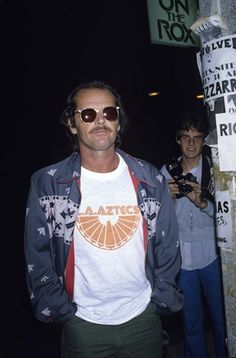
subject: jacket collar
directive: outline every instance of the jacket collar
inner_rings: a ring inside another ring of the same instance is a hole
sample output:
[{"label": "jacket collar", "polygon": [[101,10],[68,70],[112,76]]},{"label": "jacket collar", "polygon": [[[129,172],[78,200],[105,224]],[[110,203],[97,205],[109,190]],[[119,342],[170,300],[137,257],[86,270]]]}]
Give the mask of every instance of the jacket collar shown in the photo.
[{"label": "jacket collar", "polygon": [[[141,159],[139,159],[128,154],[120,149],[116,149],[117,153],[123,158],[129,169],[131,176],[134,176],[139,182],[143,182],[152,187],[157,187],[157,184],[155,175],[154,178],[150,175],[151,171],[147,169],[147,162]],[[65,165],[62,171],[57,178],[57,182],[61,183],[66,182],[72,181],[80,178],[81,172],[81,158],[79,152],[74,152],[65,161]]]},{"label": "jacket collar", "polygon": [[[144,160],[134,157],[130,155],[119,149],[117,151],[122,157],[126,163],[129,169],[132,176],[135,176],[138,181],[146,184],[149,186],[153,187],[157,187],[157,183],[156,179],[157,179],[155,175],[151,173],[151,164],[150,164]],[[158,173],[161,177],[161,174],[157,172],[154,174],[158,175]],[[148,165],[148,169],[147,171],[147,167]]]}]

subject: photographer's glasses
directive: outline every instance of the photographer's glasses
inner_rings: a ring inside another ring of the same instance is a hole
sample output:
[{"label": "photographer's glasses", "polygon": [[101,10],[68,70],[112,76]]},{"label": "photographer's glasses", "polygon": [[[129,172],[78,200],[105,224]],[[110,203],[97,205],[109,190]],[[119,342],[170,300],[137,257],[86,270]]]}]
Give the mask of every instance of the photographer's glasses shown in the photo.
[{"label": "photographer's glasses", "polygon": [[200,142],[204,141],[204,136],[200,135],[197,135],[192,137],[188,135],[181,135],[180,137],[182,141],[182,142],[187,143],[202,143]]},{"label": "photographer's glasses", "polygon": [[[93,108],[84,108],[80,110],[81,109],[79,109],[74,112],[80,114],[80,118],[85,124],[91,123],[95,121],[97,115],[101,110],[100,110]],[[115,121],[118,119],[119,115],[119,107],[109,106],[102,109],[102,112],[103,117],[109,121]]]}]

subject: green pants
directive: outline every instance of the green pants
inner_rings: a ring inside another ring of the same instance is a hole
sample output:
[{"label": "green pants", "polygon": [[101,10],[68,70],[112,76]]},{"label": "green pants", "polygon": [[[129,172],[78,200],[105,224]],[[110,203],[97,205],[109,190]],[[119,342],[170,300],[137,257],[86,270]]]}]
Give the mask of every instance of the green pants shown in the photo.
[{"label": "green pants", "polygon": [[64,324],[62,335],[62,358],[162,358],[162,330],[160,318],[155,312],[155,305],[150,303],[142,314],[125,323],[117,325],[101,325],[88,322],[76,316],[72,319]]}]

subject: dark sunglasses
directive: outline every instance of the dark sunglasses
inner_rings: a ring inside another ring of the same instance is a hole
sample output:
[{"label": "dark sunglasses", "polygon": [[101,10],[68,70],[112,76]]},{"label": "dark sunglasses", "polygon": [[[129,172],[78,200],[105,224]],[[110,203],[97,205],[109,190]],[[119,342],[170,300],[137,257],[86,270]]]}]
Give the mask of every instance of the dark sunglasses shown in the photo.
[{"label": "dark sunglasses", "polygon": [[[100,110],[92,108],[86,108],[79,110],[79,109],[75,111],[75,113],[79,113],[80,115],[81,120],[85,123],[92,123],[96,118],[98,112],[100,112]],[[116,107],[111,106],[103,108],[102,113],[103,117],[108,120],[111,121],[115,121],[118,119],[119,115],[119,107]]]}]

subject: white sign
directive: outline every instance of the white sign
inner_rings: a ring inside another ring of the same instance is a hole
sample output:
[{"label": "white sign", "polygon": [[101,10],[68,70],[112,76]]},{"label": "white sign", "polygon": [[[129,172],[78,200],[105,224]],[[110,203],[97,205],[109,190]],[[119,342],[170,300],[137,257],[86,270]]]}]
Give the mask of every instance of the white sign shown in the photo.
[{"label": "white sign", "polygon": [[199,47],[199,39],[197,35],[193,33],[190,27],[197,17],[198,4],[198,0],[147,0],[149,23],[151,42],[161,44],[181,46],[192,46]]},{"label": "white sign", "polygon": [[231,248],[232,246],[232,222],[230,206],[230,195],[228,191],[216,191],[215,195],[216,203],[216,225],[217,241],[217,245],[220,247]]},{"label": "white sign", "polygon": [[220,171],[236,171],[236,112],[231,113],[224,113],[216,114],[216,124],[218,143],[219,161]]},{"label": "white sign", "polygon": [[204,44],[197,56],[199,71],[201,76],[204,93],[204,101],[207,102],[220,98],[224,98],[225,107],[223,112],[232,112],[235,110],[230,109],[233,102],[236,106],[236,38],[236,34],[234,34],[214,39]]}]

